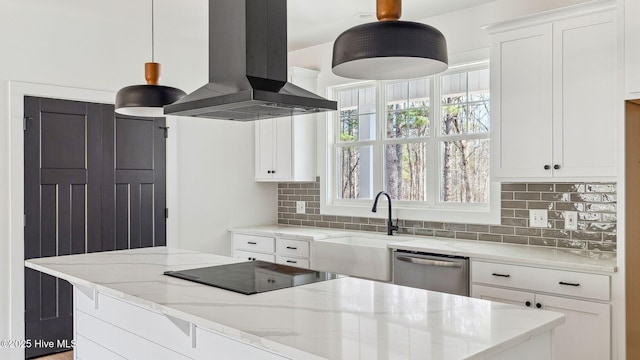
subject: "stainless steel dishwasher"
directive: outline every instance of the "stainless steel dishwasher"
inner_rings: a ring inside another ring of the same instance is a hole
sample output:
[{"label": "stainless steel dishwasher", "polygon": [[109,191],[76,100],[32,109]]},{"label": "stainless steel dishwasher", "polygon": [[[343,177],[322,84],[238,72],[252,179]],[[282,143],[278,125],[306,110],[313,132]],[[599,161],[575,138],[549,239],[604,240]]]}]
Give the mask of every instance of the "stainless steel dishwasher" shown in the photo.
[{"label": "stainless steel dishwasher", "polygon": [[395,284],[460,295],[469,296],[469,258],[454,256],[396,250],[393,257],[393,283]]}]

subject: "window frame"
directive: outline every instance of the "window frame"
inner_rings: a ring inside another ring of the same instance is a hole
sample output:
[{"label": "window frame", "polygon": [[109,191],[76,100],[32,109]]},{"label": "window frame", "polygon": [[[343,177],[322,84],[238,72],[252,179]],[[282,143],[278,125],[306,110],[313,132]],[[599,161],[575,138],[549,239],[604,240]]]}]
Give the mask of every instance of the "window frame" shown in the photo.
[{"label": "window frame", "polygon": [[[375,81],[363,81],[328,87],[328,98],[337,99],[339,91],[374,86],[376,90],[376,140],[360,140],[349,142],[340,142],[338,138],[339,112],[327,113],[325,148],[325,166],[320,167],[322,179],[328,179],[321,184],[320,214],[330,215],[366,217],[380,217],[383,212],[371,213],[372,199],[338,199],[336,188],[338,182],[337,159],[337,149],[341,146],[373,146],[373,197],[380,190],[384,189],[386,180],[384,172],[385,166],[384,147],[388,144],[425,143],[427,148],[427,173],[438,173],[440,169],[440,142],[446,140],[469,139],[491,139],[490,132],[483,134],[453,135],[442,135],[440,131],[442,110],[441,97],[441,76],[490,68],[487,60],[456,66],[451,66],[446,72],[430,77],[430,108],[429,137],[386,139],[386,129],[387,113],[384,92],[387,85],[409,80]],[[440,177],[427,175],[426,184],[427,188],[426,201],[393,200],[394,217],[410,220],[417,220],[493,224],[500,224],[500,183],[489,180],[489,202],[484,204],[452,203],[440,201]]]}]

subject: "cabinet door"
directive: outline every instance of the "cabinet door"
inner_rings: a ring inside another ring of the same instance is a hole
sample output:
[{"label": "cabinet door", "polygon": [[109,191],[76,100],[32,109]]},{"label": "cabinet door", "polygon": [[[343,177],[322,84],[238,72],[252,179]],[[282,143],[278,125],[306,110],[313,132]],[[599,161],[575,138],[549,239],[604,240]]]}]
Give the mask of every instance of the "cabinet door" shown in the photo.
[{"label": "cabinet door", "polygon": [[552,24],[546,24],[498,34],[493,37],[491,72],[492,130],[492,175],[496,177],[547,177],[552,175],[551,169],[545,169],[545,165],[552,165]]},{"label": "cabinet door", "polygon": [[473,284],[471,290],[471,295],[472,297],[486,300],[515,305],[531,307],[534,305],[534,294],[529,292],[512,290]]},{"label": "cabinet door", "polygon": [[624,7],[625,50],[625,63],[626,69],[624,78],[626,82],[625,86],[627,99],[636,99],[640,98],[640,43],[638,40],[640,37],[640,22],[637,18],[640,13],[640,0],[624,0]]},{"label": "cabinet door", "polygon": [[273,179],[281,181],[289,180],[293,180],[292,171],[292,158],[294,154],[292,152],[292,126],[293,126],[291,117],[273,119],[275,126],[272,143],[274,144],[275,150],[274,148],[275,155],[273,159]]},{"label": "cabinet door", "polygon": [[554,129],[553,160],[555,177],[604,176],[615,176],[616,154],[615,142],[617,133],[616,129],[617,117],[616,113],[617,79],[617,32],[613,10],[609,12],[575,18],[554,23],[553,34],[554,94],[553,109]]},{"label": "cabinet door", "polygon": [[275,155],[274,150],[275,119],[266,119],[264,120],[259,120],[255,122],[255,143],[255,180],[269,180],[273,179],[272,172],[275,169],[273,161]]},{"label": "cabinet door", "polygon": [[565,323],[554,329],[552,346],[554,359],[566,359],[599,360],[610,359],[610,305],[546,295],[536,295],[536,302],[541,304],[543,309],[563,313],[565,317]]}]

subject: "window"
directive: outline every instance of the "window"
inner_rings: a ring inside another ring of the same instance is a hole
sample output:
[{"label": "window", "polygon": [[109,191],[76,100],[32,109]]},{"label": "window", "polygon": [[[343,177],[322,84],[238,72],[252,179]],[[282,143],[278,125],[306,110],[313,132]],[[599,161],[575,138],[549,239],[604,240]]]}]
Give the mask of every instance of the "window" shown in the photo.
[{"label": "window", "polygon": [[335,88],[334,95],[338,102],[338,114],[331,123],[329,153],[332,159],[328,168],[333,183],[328,188],[331,192],[327,198],[328,203],[350,206],[368,204],[378,190],[386,190],[397,203],[394,207],[418,209],[473,209],[486,211],[489,206],[492,188],[489,175],[490,161],[490,101],[489,69],[485,63],[479,66],[461,67],[432,77],[402,81],[370,82]]}]

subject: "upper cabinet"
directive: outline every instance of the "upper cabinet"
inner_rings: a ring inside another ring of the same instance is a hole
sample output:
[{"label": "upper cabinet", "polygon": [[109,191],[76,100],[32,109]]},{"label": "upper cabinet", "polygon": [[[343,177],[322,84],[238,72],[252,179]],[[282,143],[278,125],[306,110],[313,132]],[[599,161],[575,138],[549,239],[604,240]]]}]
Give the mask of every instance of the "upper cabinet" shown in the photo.
[{"label": "upper cabinet", "polygon": [[498,180],[506,179],[607,177],[616,175],[615,141],[616,137],[617,47],[615,11],[609,3],[570,8],[556,13],[547,13],[542,16],[492,26],[486,29],[493,34],[491,71],[492,113],[492,176]]},{"label": "upper cabinet", "polygon": [[[316,181],[316,168],[315,164],[316,152],[316,130],[317,122],[315,114],[260,120],[255,122],[255,180],[263,182],[299,181]],[[295,67],[290,67],[289,72],[289,82],[315,93],[318,71]]]},{"label": "upper cabinet", "polygon": [[640,40],[640,21],[637,20],[640,13],[640,0],[624,0],[624,14],[625,54],[625,79],[626,99],[640,99]]}]

